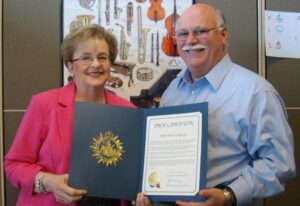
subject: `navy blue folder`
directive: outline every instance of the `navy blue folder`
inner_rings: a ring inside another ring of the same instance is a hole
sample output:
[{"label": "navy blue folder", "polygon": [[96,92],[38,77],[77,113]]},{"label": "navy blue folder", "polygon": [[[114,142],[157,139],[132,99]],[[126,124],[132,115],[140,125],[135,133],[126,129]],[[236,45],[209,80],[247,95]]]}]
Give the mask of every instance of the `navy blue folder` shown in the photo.
[{"label": "navy blue folder", "polygon": [[[120,199],[135,200],[137,193],[141,191],[144,160],[145,139],[146,127],[146,120],[148,116],[186,113],[191,112],[201,112],[202,116],[201,160],[200,177],[200,189],[206,188],[206,170],[207,148],[208,110],[208,103],[202,103],[178,106],[150,109],[139,109],[90,103],[84,103],[76,102],[75,107],[74,122],[72,144],[71,159],[69,177],[69,185],[75,188],[88,190],[87,196]],[[92,149],[96,139],[103,135],[108,131],[122,143],[122,154],[121,158],[115,162],[107,164],[99,163],[95,157],[95,150]],[[195,196],[159,195],[149,196],[152,201],[174,201],[178,200],[193,201],[204,201],[197,193]]]}]

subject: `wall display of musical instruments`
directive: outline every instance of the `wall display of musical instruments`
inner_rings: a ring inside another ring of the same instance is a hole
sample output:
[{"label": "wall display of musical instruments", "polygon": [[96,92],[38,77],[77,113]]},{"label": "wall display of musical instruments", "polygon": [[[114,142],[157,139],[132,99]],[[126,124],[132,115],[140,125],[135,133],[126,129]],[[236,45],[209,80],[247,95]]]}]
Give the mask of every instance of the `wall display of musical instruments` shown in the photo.
[{"label": "wall display of musical instruments", "polygon": [[[118,38],[119,46],[119,54],[115,63],[112,67],[111,77],[107,84],[107,88],[119,95],[124,97],[132,101],[139,106],[148,107],[153,104],[153,99],[159,98],[165,88],[157,88],[159,84],[166,87],[169,82],[160,82],[163,81],[170,81],[175,77],[178,72],[186,67],[184,63],[178,55],[176,42],[174,38],[174,29],[176,22],[182,11],[195,2],[192,0],[63,0],[63,37],[76,28],[90,24],[99,24],[111,32]],[[64,67],[64,85],[68,82],[69,73]],[[150,97],[150,102],[142,105],[141,101],[149,100]]]}]

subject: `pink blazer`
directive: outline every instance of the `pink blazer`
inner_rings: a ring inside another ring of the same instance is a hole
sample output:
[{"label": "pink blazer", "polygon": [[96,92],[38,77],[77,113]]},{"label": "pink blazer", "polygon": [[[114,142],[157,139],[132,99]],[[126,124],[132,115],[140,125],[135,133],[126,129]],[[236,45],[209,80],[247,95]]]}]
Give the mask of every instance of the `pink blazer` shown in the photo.
[{"label": "pink blazer", "polygon": [[[75,86],[72,81],[67,86],[57,89],[50,90],[33,96],[17,132],[13,143],[4,160],[6,176],[14,186],[21,190],[17,201],[17,205],[40,206],[44,205],[59,206],[64,204],[56,203],[53,193],[41,194],[35,194],[33,190],[34,188],[34,181],[36,174],[40,171],[50,172],[56,174],[63,174],[68,173],[69,169],[72,131],[75,94]],[[105,90],[105,95],[107,104],[120,106],[135,107],[132,103]]]}]

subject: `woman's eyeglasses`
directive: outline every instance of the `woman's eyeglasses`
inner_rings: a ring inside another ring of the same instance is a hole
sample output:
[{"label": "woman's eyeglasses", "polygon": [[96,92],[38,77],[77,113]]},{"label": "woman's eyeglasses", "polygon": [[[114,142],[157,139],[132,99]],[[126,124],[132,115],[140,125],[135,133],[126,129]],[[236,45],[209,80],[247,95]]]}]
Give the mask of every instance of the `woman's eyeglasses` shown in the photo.
[{"label": "woman's eyeglasses", "polygon": [[110,56],[105,54],[106,55],[102,54],[97,56],[93,56],[88,54],[83,54],[85,55],[82,55],[78,58],[72,60],[72,62],[79,61],[81,64],[86,65],[91,65],[95,58],[96,58],[98,62],[102,63],[106,63],[110,61]]}]

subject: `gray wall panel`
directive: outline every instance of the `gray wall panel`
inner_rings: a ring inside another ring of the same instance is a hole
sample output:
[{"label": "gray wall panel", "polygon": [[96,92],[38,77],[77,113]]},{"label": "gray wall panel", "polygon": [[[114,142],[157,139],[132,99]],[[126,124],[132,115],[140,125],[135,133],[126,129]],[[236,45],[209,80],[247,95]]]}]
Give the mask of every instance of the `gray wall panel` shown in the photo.
[{"label": "gray wall panel", "polygon": [[[293,109],[289,110],[289,121],[293,130],[295,146],[295,150],[296,166],[299,171],[300,160],[300,93],[299,91],[300,87],[300,83],[299,79],[300,75],[300,60],[298,59],[297,59],[266,57],[266,76],[269,81],[274,85],[280,94],[283,98],[285,102],[288,107],[294,107],[299,109]],[[286,191],[282,194],[268,199],[266,205],[271,206],[294,205],[300,202],[300,198],[299,194],[300,188],[300,182],[299,173],[298,171],[298,176],[286,185]],[[300,12],[300,0],[288,0],[284,1],[280,0],[266,0],[266,10],[282,11],[289,12]]]},{"label": "gray wall panel", "polygon": [[[4,135],[5,139],[4,144],[4,154],[6,154],[11,145],[16,132],[18,128],[20,122],[24,114],[24,112],[7,112],[5,113],[4,114]],[[6,179],[5,183],[6,197],[6,206],[11,206],[16,205],[17,196],[19,192],[18,190],[11,186],[10,182]]]},{"label": "gray wall panel", "polygon": [[[25,110],[32,95],[40,91],[61,86],[61,80],[60,43],[60,25],[61,17],[60,10],[61,0],[53,0],[49,1],[45,0],[3,0],[3,80],[3,90],[4,112],[4,137],[5,149],[4,153],[6,153],[12,142],[20,120],[24,112],[7,112],[7,110]],[[5,192],[6,206],[14,206],[18,195],[18,190],[12,187],[8,181],[5,181]]]},{"label": "gray wall panel", "polygon": [[267,63],[266,68],[266,77],[273,85],[278,91],[284,100],[288,107],[300,107],[300,83],[299,79],[300,75],[300,59],[296,59],[276,58],[268,57],[266,63]]},{"label": "gray wall panel", "polygon": [[[267,78],[277,89],[284,99],[288,107],[300,107],[300,91],[299,93],[300,83],[299,79],[300,75],[300,59],[276,58],[271,57],[267,57],[266,66],[266,70]],[[280,0],[266,0],[266,10],[282,11],[289,12],[300,12],[300,0],[288,0],[284,1]]]},{"label": "gray wall panel", "polygon": [[196,2],[201,2],[208,3],[212,5],[221,10],[224,14],[226,18],[229,30],[229,52],[234,62],[244,66],[249,69],[257,73],[258,71],[258,41],[257,32],[258,34],[257,6],[256,1],[252,0],[251,1],[223,0],[199,0]]},{"label": "gray wall panel", "polygon": [[27,106],[29,99],[33,94],[43,90],[55,87],[60,86],[60,73],[61,69],[59,49],[60,41],[60,0],[53,1],[41,0],[37,1],[33,0],[4,0],[3,9],[3,32],[4,44],[3,42],[4,56],[3,60],[4,66],[4,109],[23,109]]}]

